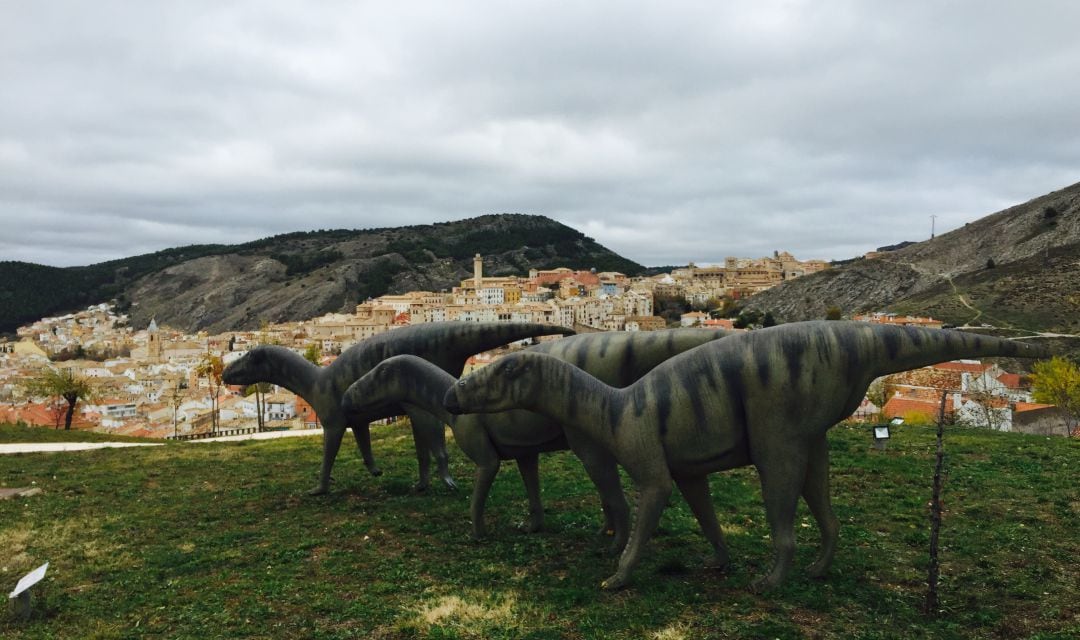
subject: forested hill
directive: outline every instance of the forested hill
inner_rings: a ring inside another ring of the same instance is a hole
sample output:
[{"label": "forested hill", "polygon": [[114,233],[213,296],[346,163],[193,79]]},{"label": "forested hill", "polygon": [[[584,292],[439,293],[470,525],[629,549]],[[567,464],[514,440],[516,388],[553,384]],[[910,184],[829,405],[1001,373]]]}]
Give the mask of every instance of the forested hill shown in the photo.
[{"label": "forested hill", "polygon": [[369,297],[412,290],[438,290],[450,288],[471,275],[473,255],[483,254],[485,275],[527,274],[528,270],[564,267],[639,274],[644,267],[618,255],[578,231],[541,215],[499,214],[446,223],[365,230],[336,230],[290,233],[238,245],[194,245],[82,267],[59,268],[18,262],[0,262],[0,332],[11,332],[24,323],[115,299],[131,313],[134,326],[143,326],[155,315],[159,323],[191,331],[202,329],[214,331],[257,327],[261,320],[272,322],[309,318],[333,311],[351,311],[357,303]]}]

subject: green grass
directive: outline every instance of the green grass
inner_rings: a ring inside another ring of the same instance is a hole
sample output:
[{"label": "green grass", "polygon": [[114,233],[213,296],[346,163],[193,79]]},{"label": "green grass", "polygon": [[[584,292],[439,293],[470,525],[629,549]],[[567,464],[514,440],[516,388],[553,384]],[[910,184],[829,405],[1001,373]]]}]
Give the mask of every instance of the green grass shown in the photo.
[{"label": "green grass", "polygon": [[[366,474],[355,452],[342,449],[332,495],[312,499],[304,491],[313,485],[322,447],[316,438],[210,444],[171,443],[163,447],[0,457],[0,485],[43,487],[41,496],[0,502],[0,577],[6,593],[22,574],[49,560],[49,575],[39,588],[33,619],[23,625],[0,613],[0,638],[277,638],[699,638],[1074,638],[1080,636],[1080,489],[1080,442],[956,429],[947,434],[948,470],[942,543],[941,613],[934,619],[922,616],[928,543],[927,513],[934,445],[931,428],[907,427],[895,432],[888,451],[872,451],[866,429],[839,427],[831,432],[834,501],[842,526],[840,550],[829,578],[811,581],[798,569],[779,591],[760,597],[747,592],[747,583],[769,563],[770,553],[755,471],[743,469],[712,476],[714,499],[735,563],[725,575],[698,567],[707,547],[682,499],[674,496],[630,588],[616,593],[599,592],[598,585],[615,567],[598,535],[599,504],[577,461],[566,453],[545,456],[540,463],[549,530],[541,534],[522,534],[514,525],[525,517],[523,490],[513,464],[504,465],[488,506],[489,541],[469,541],[468,505],[472,467],[455,449],[452,470],[464,487],[456,493],[441,487],[419,495],[410,491],[417,467],[406,429],[384,426],[375,430],[375,449],[386,474],[376,479]],[[804,511],[799,515],[797,567],[805,567],[815,555],[817,531]]]},{"label": "green grass", "polygon": [[87,431],[56,429],[49,427],[29,426],[0,424],[0,444],[17,443],[87,442],[140,442],[144,443],[154,441],[143,438],[104,434]]}]

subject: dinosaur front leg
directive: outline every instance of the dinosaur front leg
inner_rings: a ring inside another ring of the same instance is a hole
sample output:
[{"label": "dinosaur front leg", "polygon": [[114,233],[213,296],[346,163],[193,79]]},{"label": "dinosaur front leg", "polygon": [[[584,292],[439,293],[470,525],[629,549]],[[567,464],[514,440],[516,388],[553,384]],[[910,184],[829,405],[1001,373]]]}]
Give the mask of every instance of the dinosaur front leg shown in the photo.
[{"label": "dinosaur front leg", "polygon": [[419,470],[419,480],[414,489],[419,491],[426,490],[430,484],[430,457],[435,457],[440,477],[449,488],[456,488],[456,484],[449,473],[448,462],[448,456],[445,444],[445,428],[442,422],[434,416],[426,412],[407,405],[406,409],[410,418]]},{"label": "dinosaur front leg", "polygon": [[629,582],[630,575],[639,562],[642,551],[654,532],[672,491],[672,480],[666,473],[662,478],[657,478],[645,486],[641,487],[636,516],[630,538],[620,558],[616,573],[601,583],[601,588],[608,590],[619,589]]},{"label": "dinosaur front leg", "polygon": [[472,537],[476,540],[482,540],[486,535],[486,529],[484,518],[485,504],[491,487],[500,467],[500,462],[497,457],[478,464],[470,507],[470,511],[472,522]]},{"label": "dinosaur front leg", "polygon": [[516,458],[519,471],[525,487],[529,505],[529,522],[527,532],[534,533],[543,530],[544,522],[543,506],[541,500],[537,453]]},{"label": "dinosaur front leg", "polygon": [[675,477],[675,481],[701,528],[704,535],[713,549],[713,555],[705,561],[705,567],[724,570],[731,559],[723,538],[709,490],[708,477],[704,475],[686,477]]},{"label": "dinosaur front leg", "polygon": [[370,428],[368,424],[361,426],[354,426],[351,428],[356,442],[361,453],[365,466],[371,475],[376,476],[380,476],[382,472],[375,462],[371,446]]},{"label": "dinosaur front leg", "polygon": [[345,427],[333,426],[326,425],[323,430],[324,440],[324,446],[323,457],[318,486],[309,492],[309,495],[320,495],[328,493],[331,480],[331,472],[344,435]]},{"label": "dinosaur front leg", "polygon": [[829,486],[829,460],[827,439],[823,435],[811,443],[810,447],[805,481],[802,494],[805,501],[818,524],[821,535],[821,546],[818,559],[808,569],[808,574],[812,577],[823,577],[828,570],[836,551],[839,534],[839,523],[832,509]]}]

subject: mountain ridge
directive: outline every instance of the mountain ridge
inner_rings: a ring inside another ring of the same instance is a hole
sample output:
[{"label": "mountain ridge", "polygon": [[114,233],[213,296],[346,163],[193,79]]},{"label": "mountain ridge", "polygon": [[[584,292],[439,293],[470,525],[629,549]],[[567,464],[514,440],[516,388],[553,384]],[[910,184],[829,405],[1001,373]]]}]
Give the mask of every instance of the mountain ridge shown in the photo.
[{"label": "mountain ridge", "polygon": [[473,255],[483,253],[485,273],[498,276],[560,266],[637,274],[645,271],[642,266],[612,252],[584,234],[544,216],[517,214],[491,214],[457,221],[362,230],[324,230],[281,234],[237,245],[192,245],[81,267],[51,267],[18,262],[0,262],[0,332],[12,331],[20,324],[114,299],[130,313],[134,327],[146,326],[150,319],[188,331],[207,330],[213,332],[257,327],[261,321],[276,322],[305,319],[333,311],[349,311],[365,298],[415,289],[446,289],[471,276]]}]

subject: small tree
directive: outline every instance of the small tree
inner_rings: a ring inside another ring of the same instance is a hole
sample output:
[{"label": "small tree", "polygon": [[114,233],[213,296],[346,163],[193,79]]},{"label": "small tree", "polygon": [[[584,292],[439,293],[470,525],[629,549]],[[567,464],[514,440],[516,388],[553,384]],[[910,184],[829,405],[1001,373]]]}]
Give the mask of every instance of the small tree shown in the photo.
[{"label": "small tree", "polygon": [[[71,369],[59,369],[47,367],[37,376],[29,380],[26,384],[26,388],[31,395],[44,396],[56,399],[62,399],[67,405],[64,414],[64,430],[70,430],[76,405],[80,399],[92,399],[95,395],[95,388],[90,379],[77,374]],[[57,407],[64,407],[57,401]],[[55,427],[59,429],[59,419]]]},{"label": "small tree", "polygon": [[271,384],[267,382],[260,382],[248,386],[244,391],[244,396],[254,394],[256,403],[257,423],[258,431],[262,432],[265,427],[265,414],[266,408],[265,394],[270,390]]},{"label": "small tree", "polygon": [[733,323],[734,328],[753,328],[761,323],[763,316],[762,312],[751,309],[742,309]]},{"label": "small tree", "polygon": [[319,366],[322,353],[321,349],[318,343],[312,341],[306,348],[303,354],[304,358],[315,366]]},{"label": "small tree", "polygon": [[867,390],[866,397],[869,401],[877,407],[880,413],[883,409],[885,404],[888,400],[888,393],[886,381],[886,377],[880,377],[872,381]]},{"label": "small tree", "polygon": [[836,321],[842,319],[842,310],[837,306],[831,306],[827,309],[825,319],[827,320]]},{"label": "small tree", "polygon": [[976,417],[974,426],[978,428],[985,428],[993,430],[1000,430],[1008,424],[1008,411],[1001,408],[995,408],[994,404],[1001,399],[993,393],[994,387],[986,374],[971,377],[966,391],[968,396],[976,405]]},{"label": "small tree", "polygon": [[200,363],[196,368],[196,375],[207,378],[210,390],[212,427],[211,432],[216,432],[219,427],[219,402],[220,390],[223,385],[222,376],[224,366],[222,358],[207,351]]},{"label": "small tree", "polygon": [[172,408],[172,420],[174,428],[174,438],[178,433],[178,426],[177,419],[178,409],[186,397],[188,388],[187,383],[183,380],[178,380],[172,389],[169,395],[170,405]]},{"label": "small tree", "polygon": [[1032,381],[1033,385],[1033,397],[1036,401],[1055,405],[1064,413],[1065,431],[1067,436],[1080,435],[1080,374],[1080,367],[1068,360],[1056,356],[1049,360],[1037,361],[1033,367]]}]

